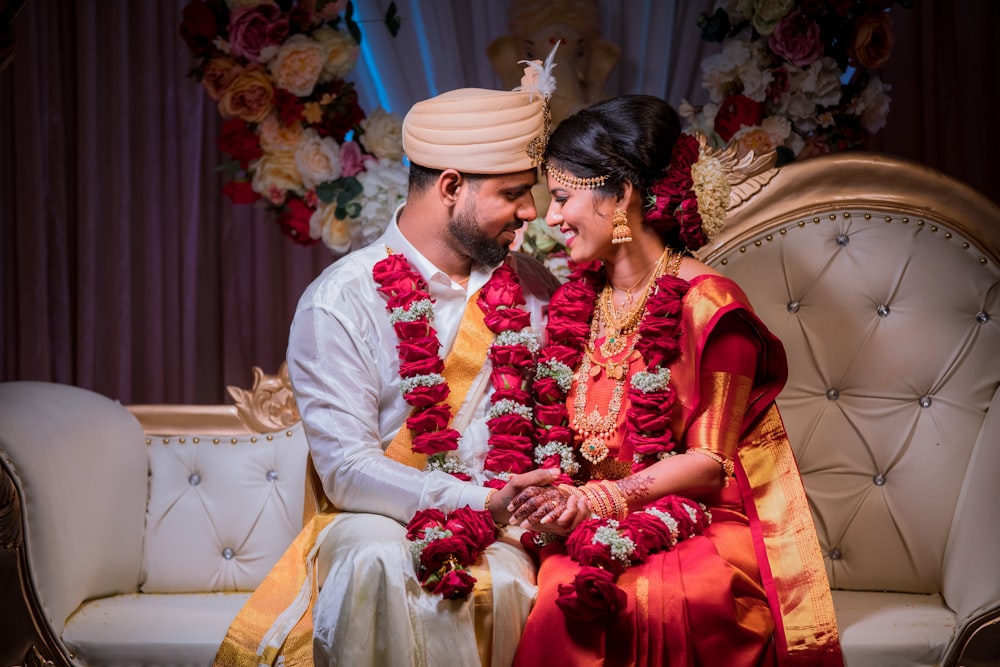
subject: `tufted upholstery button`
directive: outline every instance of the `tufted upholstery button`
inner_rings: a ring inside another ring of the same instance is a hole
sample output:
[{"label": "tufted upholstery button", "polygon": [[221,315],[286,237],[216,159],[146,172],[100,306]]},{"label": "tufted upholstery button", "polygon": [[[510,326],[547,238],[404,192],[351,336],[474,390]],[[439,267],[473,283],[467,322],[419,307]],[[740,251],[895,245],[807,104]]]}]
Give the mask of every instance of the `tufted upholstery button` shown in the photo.
[{"label": "tufted upholstery button", "polygon": [[876,486],[883,486],[886,481],[885,475],[880,473],[873,476],[873,481]]},{"label": "tufted upholstery button", "polygon": [[990,316],[988,312],[980,310],[976,315],[976,319],[979,324],[985,324],[990,320]]},{"label": "tufted upholstery button", "polygon": [[189,476],[188,481],[189,485],[196,486],[200,484],[201,478],[199,473],[193,473]]},{"label": "tufted upholstery button", "polygon": [[926,408],[931,407],[932,401],[931,397],[925,395],[925,396],[920,397],[918,403],[922,408]]},{"label": "tufted upholstery button", "polygon": [[224,559],[230,560],[234,557],[235,553],[233,549],[229,547],[223,549],[221,554]]},{"label": "tufted upholstery button", "polygon": [[832,560],[840,560],[842,556],[840,549],[834,546],[828,553],[829,558]]},{"label": "tufted upholstery button", "polygon": [[792,300],[787,305],[787,311],[792,314],[796,314],[800,309],[800,305],[798,301]]},{"label": "tufted upholstery button", "polygon": [[886,318],[890,313],[890,309],[887,305],[883,304],[877,307],[876,311],[879,317]]},{"label": "tufted upholstery button", "polygon": [[838,390],[834,388],[827,389],[826,395],[827,399],[831,401],[837,401],[840,395]]},{"label": "tufted upholstery button", "polygon": [[272,482],[276,482],[278,479],[278,474],[276,470],[271,469],[267,471],[266,476],[267,481]]},{"label": "tufted upholstery button", "polygon": [[839,246],[847,246],[849,242],[849,236],[846,234],[840,234],[836,237],[836,241]]}]

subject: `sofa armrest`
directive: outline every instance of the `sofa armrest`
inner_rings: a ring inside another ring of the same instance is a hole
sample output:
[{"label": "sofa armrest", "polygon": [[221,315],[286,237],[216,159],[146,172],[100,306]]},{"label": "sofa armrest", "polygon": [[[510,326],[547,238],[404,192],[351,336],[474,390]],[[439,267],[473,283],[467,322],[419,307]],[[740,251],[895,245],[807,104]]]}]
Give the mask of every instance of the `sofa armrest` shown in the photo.
[{"label": "sofa armrest", "polygon": [[148,464],[143,431],[125,407],[94,392],[66,385],[42,382],[12,382],[0,384],[0,457],[20,505],[20,535],[7,546],[22,549],[27,571],[20,573],[23,594],[29,596],[28,604],[58,639],[68,618],[85,599],[137,590],[141,562],[147,493]]}]

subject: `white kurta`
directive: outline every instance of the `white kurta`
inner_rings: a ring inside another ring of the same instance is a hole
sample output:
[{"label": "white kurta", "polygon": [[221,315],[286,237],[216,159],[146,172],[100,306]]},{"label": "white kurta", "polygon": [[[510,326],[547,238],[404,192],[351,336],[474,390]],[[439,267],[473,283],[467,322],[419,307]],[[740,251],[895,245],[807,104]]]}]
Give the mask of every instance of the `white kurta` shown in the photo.
[{"label": "white kurta", "polygon": [[[335,665],[479,665],[470,602],[447,601],[420,589],[403,526],[418,509],[435,507],[447,512],[465,505],[482,509],[486,496],[482,466],[488,450],[485,416],[489,403],[489,363],[480,373],[467,395],[480,397],[463,405],[452,424],[462,432],[457,453],[475,479],[471,484],[439,471],[421,471],[389,459],[382,454],[412,410],[399,391],[397,339],[371,273],[374,264],[387,256],[386,247],[405,256],[426,281],[434,303],[434,323],[445,357],[453,344],[468,300],[490,278],[492,267],[474,267],[466,290],[420,255],[400,232],[394,219],[382,237],[370,246],[352,252],[324,271],[301,296],[291,328],[287,356],[289,371],[316,470],[333,505],[348,513],[337,517],[320,550],[318,579],[322,587],[314,613],[316,663]],[[517,543],[517,534],[508,529],[509,537],[487,550],[494,590],[494,665],[509,664],[534,594],[534,568]],[[542,266],[529,258],[515,255],[514,260],[535,331],[541,334],[548,295],[557,283]]]}]

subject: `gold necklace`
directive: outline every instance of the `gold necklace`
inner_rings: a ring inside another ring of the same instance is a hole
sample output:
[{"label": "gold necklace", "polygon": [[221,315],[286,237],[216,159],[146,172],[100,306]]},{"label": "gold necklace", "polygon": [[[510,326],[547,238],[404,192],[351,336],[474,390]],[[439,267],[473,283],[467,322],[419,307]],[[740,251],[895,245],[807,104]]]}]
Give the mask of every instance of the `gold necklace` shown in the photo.
[{"label": "gold necklace", "polygon": [[626,338],[637,330],[645,311],[645,305],[650,295],[654,291],[656,280],[662,273],[665,264],[673,263],[674,253],[667,247],[654,263],[652,272],[639,300],[632,304],[631,291],[638,283],[627,289],[623,312],[619,312],[614,303],[614,288],[609,281],[600,294],[597,306],[603,317],[606,328],[606,337],[600,348],[605,357],[613,357],[623,350]]}]

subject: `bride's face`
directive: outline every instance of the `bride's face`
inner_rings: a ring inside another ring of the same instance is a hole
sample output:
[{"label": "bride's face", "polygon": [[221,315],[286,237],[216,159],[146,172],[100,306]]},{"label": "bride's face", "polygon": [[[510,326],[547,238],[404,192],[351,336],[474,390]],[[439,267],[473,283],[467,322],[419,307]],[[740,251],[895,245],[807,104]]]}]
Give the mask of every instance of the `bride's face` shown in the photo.
[{"label": "bride's face", "polygon": [[[612,214],[614,207],[614,198],[601,196],[596,190],[570,188],[558,182],[549,174],[548,183],[551,199],[545,219],[547,225],[559,228],[564,235],[568,253],[574,262],[585,262],[608,257],[614,247],[612,243]],[[575,176],[569,172],[565,172],[570,176]]]}]

